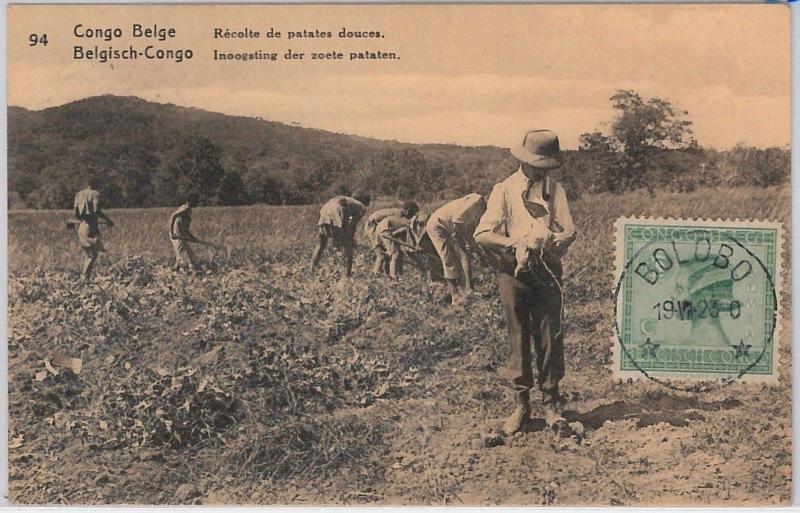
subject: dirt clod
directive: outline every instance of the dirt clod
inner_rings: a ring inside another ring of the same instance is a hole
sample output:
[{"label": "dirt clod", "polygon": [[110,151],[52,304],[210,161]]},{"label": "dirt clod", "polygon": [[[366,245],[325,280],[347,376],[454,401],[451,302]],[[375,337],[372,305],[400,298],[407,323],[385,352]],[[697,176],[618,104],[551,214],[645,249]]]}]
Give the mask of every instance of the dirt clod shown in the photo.
[{"label": "dirt clod", "polygon": [[[447,284],[426,281],[410,266],[400,280],[390,282],[368,274],[372,254],[361,240],[351,280],[342,275],[340,255],[327,253],[317,275],[306,272],[319,210],[312,207],[245,207],[228,210],[198,209],[196,224],[236,238],[241,251],[225,261],[202,254],[203,276],[176,274],[169,268],[171,247],[149,228],[163,225],[163,211],[141,210],[113,213],[124,238],[109,234],[93,285],[76,286],[79,249],[73,239],[58,240],[70,253],[35,244],[53,239],[49,213],[9,214],[8,347],[9,434],[23,446],[9,450],[10,501],[28,504],[188,504],[200,502],[233,504],[474,505],[742,504],[787,504],[791,489],[791,367],[783,365],[778,386],[732,386],[702,394],[676,394],[646,380],[616,382],[610,374],[614,219],[624,215],[783,219],[788,233],[790,190],[725,191],[725,200],[711,205],[707,193],[617,197],[592,197],[573,203],[580,236],[565,259],[565,376],[560,386],[570,394],[563,414],[573,435],[559,440],[547,426],[538,397],[532,398],[533,418],[523,431],[505,439],[496,434],[513,407],[504,373],[508,341],[495,273],[479,265],[473,279],[481,295],[463,309],[436,304]],[[791,361],[791,324],[785,316],[779,348],[782,363]],[[49,370],[43,359],[60,355],[83,360],[79,375],[56,362]]]},{"label": "dirt clod", "polygon": [[175,501],[178,503],[185,503],[199,495],[198,491],[193,484],[185,483],[178,487],[175,493]]}]

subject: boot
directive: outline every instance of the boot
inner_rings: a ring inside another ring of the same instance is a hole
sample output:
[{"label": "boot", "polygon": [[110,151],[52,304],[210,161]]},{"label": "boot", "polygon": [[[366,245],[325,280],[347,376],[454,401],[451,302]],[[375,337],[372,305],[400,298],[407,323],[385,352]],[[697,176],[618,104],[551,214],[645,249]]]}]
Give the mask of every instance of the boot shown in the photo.
[{"label": "boot", "polygon": [[507,419],[503,428],[504,432],[508,435],[512,435],[524,429],[525,426],[530,419],[531,410],[529,398],[529,394],[526,392],[516,392],[515,395],[517,406],[512,414]]},{"label": "boot", "polygon": [[552,428],[559,423],[566,420],[561,414],[561,410],[556,403],[549,402],[544,404],[545,421],[548,426]]},{"label": "boot", "polygon": [[542,390],[542,400],[543,404],[552,403],[559,413],[568,400],[561,394],[558,388],[554,388],[556,389],[546,391]]},{"label": "boot", "polygon": [[545,421],[547,426],[560,438],[570,438],[574,433],[567,421],[562,415],[562,410],[561,405],[557,402],[549,402],[544,404]]}]

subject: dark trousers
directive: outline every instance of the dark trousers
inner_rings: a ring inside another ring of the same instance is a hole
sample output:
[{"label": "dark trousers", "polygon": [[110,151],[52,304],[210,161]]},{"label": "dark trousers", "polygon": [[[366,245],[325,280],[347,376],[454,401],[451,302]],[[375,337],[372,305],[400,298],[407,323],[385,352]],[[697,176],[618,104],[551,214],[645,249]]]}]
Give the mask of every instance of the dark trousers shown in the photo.
[{"label": "dark trousers", "polygon": [[530,271],[524,272],[517,278],[513,276],[513,269],[502,265],[498,277],[501,300],[506,314],[510,345],[507,369],[516,401],[522,405],[530,400],[530,389],[534,387],[531,352],[531,339],[536,355],[537,381],[545,403],[556,401],[558,394],[559,382],[564,375],[563,334],[561,324],[562,297],[560,290],[562,269],[559,263],[548,264],[549,271],[540,263]]}]

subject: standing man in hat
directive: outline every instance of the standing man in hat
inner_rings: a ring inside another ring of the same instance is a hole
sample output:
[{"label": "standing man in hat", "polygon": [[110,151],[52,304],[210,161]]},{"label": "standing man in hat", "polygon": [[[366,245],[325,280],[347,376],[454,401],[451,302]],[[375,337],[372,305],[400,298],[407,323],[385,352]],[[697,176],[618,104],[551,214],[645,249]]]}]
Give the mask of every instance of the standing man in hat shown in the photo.
[{"label": "standing man in hat", "polygon": [[[530,390],[535,386],[531,359],[531,338],[536,352],[537,381],[545,407],[545,420],[561,433],[569,428],[560,413],[564,401],[559,391],[559,383],[564,374],[562,315],[562,268],[560,260],[576,236],[564,188],[549,176],[550,171],[561,166],[561,152],[556,134],[548,130],[530,130],[525,134],[521,144],[511,148],[511,152],[520,162],[518,169],[508,178],[494,186],[474,235],[477,242],[489,250],[499,252],[498,277],[501,300],[506,313],[510,345],[507,368],[517,406],[504,425],[505,433],[512,434],[522,430],[530,418]],[[512,253],[531,257],[529,262],[515,262]],[[537,248],[531,247],[531,240],[541,241]]]},{"label": "standing man in hat", "polygon": [[322,206],[318,223],[317,243],[312,255],[311,264],[311,272],[315,271],[328,241],[332,240],[335,247],[343,249],[345,256],[346,275],[351,277],[355,239],[355,233],[357,225],[366,212],[366,207],[371,203],[371,197],[368,193],[356,192],[351,196],[336,196]]},{"label": "standing man in hat", "polygon": [[[442,262],[443,273],[449,287],[452,305],[463,303],[467,295],[473,291],[470,254],[475,245],[473,234],[486,208],[486,201],[482,195],[476,193],[472,193],[443,205],[431,215],[426,227],[426,232]],[[464,294],[460,290],[460,285],[464,286]]]},{"label": "standing man in hat", "polygon": [[87,186],[76,194],[74,201],[74,215],[80,222],[78,229],[79,242],[85,254],[81,278],[87,284],[91,279],[91,274],[99,252],[105,251],[101,238],[99,228],[99,219],[103,219],[110,227],[115,224],[105,215],[100,206],[100,194],[96,189],[99,185],[99,177],[91,176],[87,181]]}]

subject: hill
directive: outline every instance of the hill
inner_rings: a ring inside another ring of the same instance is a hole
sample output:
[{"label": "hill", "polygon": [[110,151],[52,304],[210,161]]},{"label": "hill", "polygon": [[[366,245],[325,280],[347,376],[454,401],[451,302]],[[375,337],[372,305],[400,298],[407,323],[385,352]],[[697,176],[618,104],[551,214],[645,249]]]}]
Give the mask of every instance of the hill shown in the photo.
[{"label": "hill", "polygon": [[[70,208],[74,193],[91,174],[103,177],[101,189],[106,205],[117,207],[141,207],[173,205],[189,191],[200,192],[205,204],[234,205],[256,203],[281,204],[307,204],[361,188],[382,196],[411,197],[425,201],[456,197],[471,192],[486,193],[516,165],[507,149],[489,146],[473,147],[438,144],[411,144],[367,138],[284,124],[252,117],[231,116],[193,108],[150,102],[139,98],[104,95],[38,111],[15,107],[8,108],[8,167],[9,207],[14,208]],[[651,157],[647,169],[639,165],[637,181],[621,180],[621,155],[582,150],[565,152],[565,164],[556,174],[573,198],[585,192],[621,192],[634,187],[685,192],[701,187],[756,185],[767,186],[788,182],[790,151],[779,148],[763,149],[739,146],[724,153],[695,146],[684,150],[664,150]]]},{"label": "hill", "polygon": [[[9,146],[9,188],[29,207],[54,208],[68,206],[73,192],[88,171],[106,175],[109,190],[105,191],[115,206],[148,206],[174,203],[174,197],[159,189],[158,178],[185,149],[188,141],[206,141],[216,146],[225,172],[237,172],[243,180],[245,200],[279,203],[299,203],[311,201],[330,192],[330,187],[351,188],[353,174],[386,172],[392,165],[413,165],[428,169],[430,175],[442,175],[444,163],[469,163],[468,168],[486,168],[487,164],[508,161],[507,151],[494,147],[468,148],[452,145],[416,145],[377,140],[284,124],[250,117],[232,116],[168,104],[153,103],[134,97],[120,97],[107,95],[89,98],[36,112],[13,106],[8,108]],[[276,194],[277,189],[286,189],[285,194]]]}]

